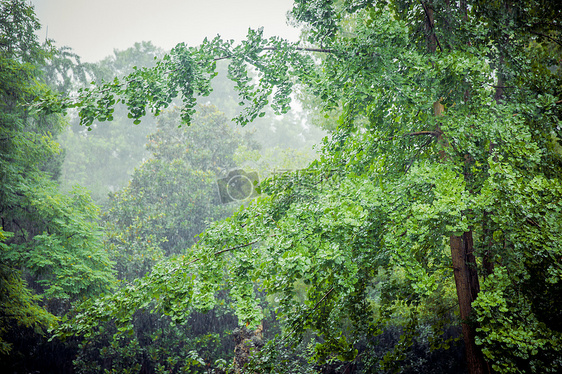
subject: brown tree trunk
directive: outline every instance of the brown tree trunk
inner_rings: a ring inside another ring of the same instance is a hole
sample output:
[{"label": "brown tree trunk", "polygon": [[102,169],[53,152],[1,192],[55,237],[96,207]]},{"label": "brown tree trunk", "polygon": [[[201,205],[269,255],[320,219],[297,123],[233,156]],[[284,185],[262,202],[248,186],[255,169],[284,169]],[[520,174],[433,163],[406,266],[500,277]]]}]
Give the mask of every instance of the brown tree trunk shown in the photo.
[{"label": "brown tree trunk", "polygon": [[[463,334],[466,350],[467,365],[469,374],[489,374],[490,370],[479,347],[475,344],[476,330],[476,321],[471,321],[472,303],[477,297],[479,292],[479,284],[476,261],[473,252],[473,240],[472,231],[467,231],[460,236],[450,235],[450,242],[451,254],[460,313]],[[434,54],[438,48],[443,51],[434,29],[434,10],[431,4],[422,2],[426,18],[426,28],[428,40],[428,50]],[[447,139],[443,135],[439,123],[436,123],[436,132],[439,134],[437,140],[441,148],[439,153],[442,163],[447,160],[446,150],[449,146]],[[443,115],[444,107],[438,99],[433,106],[435,118]],[[465,11],[466,3],[460,2],[461,9]]]},{"label": "brown tree trunk", "polygon": [[[473,238],[472,231],[467,231],[460,236],[450,235],[450,242],[451,254],[454,272],[454,276],[460,312],[461,322],[466,352],[467,365],[469,374],[486,374],[490,372],[487,364],[480,349],[476,345],[475,341],[476,331],[476,323],[470,320],[472,311],[472,302],[477,298],[479,291],[479,284],[476,261],[473,251]],[[440,159],[444,162],[447,158],[445,150],[448,146],[448,142],[443,135],[438,123],[435,128],[438,134],[438,141],[442,149],[440,151]],[[434,114],[437,118],[443,114],[444,108],[440,101],[434,102]]]},{"label": "brown tree trunk", "polygon": [[468,372],[471,374],[482,374],[489,373],[488,365],[485,361],[482,353],[475,343],[476,329],[477,325],[475,321],[471,320],[472,314],[472,309],[471,305],[478,295],[479,287],[475,258],[473,253],[472,236],[472,231],[467,231],[461,236],[451,236],[450,241],[451,253],[456,287],[460,313],[463,336],[465,344]]},{"label": "brown tree trunk", "polygon": [[[471,321],[472,303],[477,297],[480,290],[478,277],[476,260],[473,251],[473,238],[472,231],[467,231],[460,236],[450,235],[450,242],[451,254],[460,313],[463,336],[465,344],[467,364],[469,374],[486,374],[490,373],[489,368],[479,347],[477,347],[475,342],[476,330],[477,325],[475,321]],[[446,139],[443,138],[439,125],[437,125],[438,141],[443,148],[448,146]],[[443,107],[440,102],[434,102],[434,112],[435,116],[442,115]],[[440,151],[440,157],[442,161],[446,161],[446,155],[444,149]]]}]

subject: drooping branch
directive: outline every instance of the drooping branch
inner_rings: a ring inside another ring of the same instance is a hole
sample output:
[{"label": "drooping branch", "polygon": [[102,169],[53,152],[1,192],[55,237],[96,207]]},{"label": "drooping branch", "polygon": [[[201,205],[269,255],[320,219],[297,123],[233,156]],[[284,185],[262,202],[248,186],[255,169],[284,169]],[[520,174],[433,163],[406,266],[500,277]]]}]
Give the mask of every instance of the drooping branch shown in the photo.
[{"label": "drooping branch", "polygon": [[[184,103],[182,118],[188,124],[196,102],[195,97],[200,95],[207,96],[212,90],[209,82],[216,75],[214,63],[224,60],[235,60],[237,71],[241,74],[244,62],[255,65],[260,69],[264,68],[255,60],[262,52],[286,50],[290,52],[335,53],[332,49],[296,46],[285,41],[267,41],[261,38],[260,32],[248,33],[248,43],[234,47],[231,42],[225,42],[217,38],[213,41],[205,42],[198,48],[188,48],[181,43],[177,46],[152,69],[137,69],[128,76],[90,88],[82,88],[75,97],[60,98],[56,95],[46,95],[42,100],[31,105],[44,113],[63,112],[70,108],[79,108],[80,123],[89,127],[94,120],[103,121],[113,119],[113,106],[120,101],[127,105],[130,117],[138,124],[149,108],[156,115],[170,104],[174,97],[181,96]],[[251,104],[246,113],[237,119],[242,125],[252,120],[258,115],[267,101],[266,98],[276,85],[290,85],[288,77],[276,76],[266,80],[263,88],[256,90],[249,79],[239,79],[240,97]],[[287,105],[281,97],[277,106],[282,109]],[[287,62],[299,66],[304,63],[299,60]]]}]

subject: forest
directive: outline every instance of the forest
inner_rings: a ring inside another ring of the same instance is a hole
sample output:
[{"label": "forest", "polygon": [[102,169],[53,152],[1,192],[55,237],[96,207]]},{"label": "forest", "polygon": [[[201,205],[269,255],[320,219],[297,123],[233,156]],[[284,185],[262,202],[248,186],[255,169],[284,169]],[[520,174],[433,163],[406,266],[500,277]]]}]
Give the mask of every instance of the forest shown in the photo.
[{"label": "forest", "polygon": [[84,62],[71,49],[37,37],[41,24],[31,4],[23,0],[0,0],[0,373],[217,373],[346,373],[562,373],[562,2],[529,0],[295,0],[288,19],[302,30],[299,43],[264,35],[263,29],[250,29],[243,41],[209,38],[194,46],[181,43],[167,51],[145,40],[94,63]]}]

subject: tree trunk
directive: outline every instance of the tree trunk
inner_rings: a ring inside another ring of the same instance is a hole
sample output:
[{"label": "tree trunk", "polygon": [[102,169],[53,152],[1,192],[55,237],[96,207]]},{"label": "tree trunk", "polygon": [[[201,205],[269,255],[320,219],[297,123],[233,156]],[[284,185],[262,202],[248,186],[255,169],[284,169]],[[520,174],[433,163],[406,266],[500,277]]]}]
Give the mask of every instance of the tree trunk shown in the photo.
[{"label": "tree trunk", "polygon": [[[475,343],[476,329],[477,326],[476,321],[470,321],[472,310],[472,303],[477,297],[480,290],[478,277],[476,260],[473,251],[473,238],[472,231],[467,231],[460,236],[450,235],[450,244],[454,275],[460,311],[461,322],[466,351],[467,364],[469,374],[484,374],[491,373],[480,349]],[[443,138],[439,125],[437,125],[438,141],[443,148],[440,152],[441,161],[445,161],[447,156],[444,149],[448,146],[447,140]],[[434,112],[435,116],[440,116],[443,112],[443,106],[439,101],[434,103]]]},{"label": "tree trunk", "polygon": [[[467,366],[469,374],[489,374],[490,370],[479,347],[475,344],[476,326],[475,321],[471,321],[472,303],[477,297],[479,292],[479,285],[476,261],[473,252],[473,242],[472,231],[467,231],[460,236],[450,235],[450,244],[454,275],[460,311],[461,322],[466,351]],[[443,51],[434,29],[434,10],[430,3],[421,2],[426,16],[426,27],[429,51],[434,54],[438,48]],[[439,152],[441,163],[447,160],[446,150],[449,146],[448,141],[443,135],[439,122],[436,123],[437,141],[441,148]],[[439,118],[445,111],[440,99],[433,104],[434,116]],[[467,6],[462,1],[460,7]]]},{"label": "tree trunk", "polygon": [[475,321],[471,320],[472,309],[471,305],[478,295],[479,287],[475,258],[473,253],[472,238],[472,231],[467,231],[461,236],[451,236],[450,241],[451,253],[456,287],[459,305],[462,329],[465,345],[468,370],[469,374],[482,374],[489,373],[488,366],[485,361],[482,353],[475,343],[476,329],[477,325]]}]

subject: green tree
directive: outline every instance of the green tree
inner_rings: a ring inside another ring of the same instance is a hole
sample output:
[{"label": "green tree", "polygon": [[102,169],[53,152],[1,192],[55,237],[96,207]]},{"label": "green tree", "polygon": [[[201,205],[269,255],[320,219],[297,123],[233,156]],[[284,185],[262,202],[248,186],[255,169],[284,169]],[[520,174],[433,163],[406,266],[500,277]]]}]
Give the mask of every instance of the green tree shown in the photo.
[{"label": "green tree", "polygon": [[[506,372],[558,372],[562,368],[560,309],[551,307],[562,291],[561,205],[560,96],[562,90],[560,4],[528,0],[523,2],[299,1],[292,8],[295,20],[306,25],[308,47],[296,46],[275,38],[264,40],[259,30],[250,30],[246,41],[238,46],[216,39],[191,49],[179,44],[152,69],[142,69],[112,84],[102,85],[63,105],[79,106],[84,125],[106,115],[115,96],[127,101],[132,118],[141,118],[149,108],[157,113],[180,92],[184,106],[182,117],[188,123],[193,115],[196,95],[208,95],[216,60],[230,59],[229,74],[236,82],[242,103],[248,104],[237,119],[242,125],[262,115],[268,103],[277,113],[287,111],[294,80],[309,87],[326,113],[340,112],[337,128],[324,144],[321,156],[305,170],[272,180],[261,189],[268,194],[205,231],[188,256],[172,258],[130,288],[92,306],[74,322],[77,331],[87,331],[98,316],[117,315],[125,325],[134,311],[156,295],[163,300],[158,307],[182,321],[189,305],[204,310],[215,304],[215,294],[222,286],[228,289],[241,323],[256,324],[262,317],[255,294],[254,281],[279,302],[277,312],[285,326],[283,338],[267,346],[258,359],[262,368],[277,369],[285,358],[275,347],[298,342],[308,330],[317,337],[309,349],[312,360],[321,363],[333,360],[363,363],[365,370],[383,370],[410,345],[421,317],[438,328],[433,334],[439,339],[439,317],[447,307],[446,291],[455,285],[469,373]],[[404,322],[404,331],[394,353],[379,361],[369,359],[377,334],[392,321]],[[375,277],[380,270],[404,275],[401,282]],[[247,64],[258,72],[259,83],[248,78]],[[296,281],[307,285],[304,299],[295,290]],[[110,310],[113,302],[128,299],[126,308]],[[60,100],[46,99],[44,105],[60,105]]]},{"label": "green tree", "polygon": [[54,138],[64,125],[59,115],[42,115],[29,111],[29,105],[40,96],[50,95],[41,67],[53,56],[61,56],[47,45],[43,46],[38,43],[34,32],[40,27],[31,6],[18,0],[0,2],[0,213],[1,269],[0,339],[2,370],[10,368],[32,367],[36,362],[29,362],[30,352],[34,351],[39,360],[47,358],[42,336],[73,303],[81,298],[92,297],[109,288],[113,281],[110,262],[103,248],[100,228],[97,223],[98,210],[84,190],[76,189],[65,195],[58,191],[57,182],[63,153]]},{"label": "green tree", "polygon": [[233,131],[226,117],[213,106],[201,106],[190,127],[180,127],[179,110],[166,111],[160,116],[157,131],[148,136],[147,150],[152,153],[151,157],[135,170],[129,185],[111,196],[104,218],[107,235],[106,244],[108,252],[115,261],[120,279],[133,280],[146,274],[155,262],[171,255],[183,254],[196,240],[196,236],[206,229],[207,223],[224,217],[232,211],[232,206],[221,204],[216,181],[235,166],[233,155],[242,144],[251,149],[256,145]]},{"label": "green tree", "polygon": [[[65,151],[65,157],[61,172],[61,186],[64,191],[70,191],[77,184],[89,189],[95,202],[100,205],[107,205],[109,193],[117,191],[126,185],[136,167],[151,155],[145,150],[146,137],[156,129],[156,119],[149,116],[140,126],[134,126],[129,118],[124,105],[118,105],[112,114],[112,122],[98,123],[93,124],[97,131],[91,132],[85,132],[83,127],[79,126],[77,117],[70,118],[71,125],[62,132],[57,139]],[[137,66],[153,66],[155,58],[164,54],[162,50],[156,47],[149,42],[140,42],[123,51],[115,50],[114,54],[96,63],[83,64],[83,75],[91,81],[99,83],[110,81],[116,75],[128,74]],[[73,85],[73,91],[89,86],[80,80]]]},{"label": "green tree", "polygon": [[[206,228],[208,222],[223,218],[233,211],[233,206],[220,203],[216,180],[235,165],[233,157],[240,145],[252,150],[255,145],[251,140],[233,131],[226,117],[213,106],[199,106],[190,127],[179,127],[179,110],[164,111],[159,118],[157,130],[148,137],[147,149],[153,155],[135,170],[129,185],[111,196],[103,219],[106,233],[105,245],[122,285],[132,282],[150,272],[155,263],[173,255],[184,255],[196,240],[196,236]],[[129,371],[150,370],[160,373],[204,369],[204,364],[232,358],[233,349],[230,331],[236,327],[236,318],[224,304],[216,307],[208,314],[193,314],[185,324],[173,325],[170,316],[149,313],[155,302],[149,301],[145,308],[134,313],[132,329],[126,331],[111,321],[100,320],[96,331],[86,335],[74,364],[76,370],[81,373],[97,373],[103,370],[120,373]]]}]

